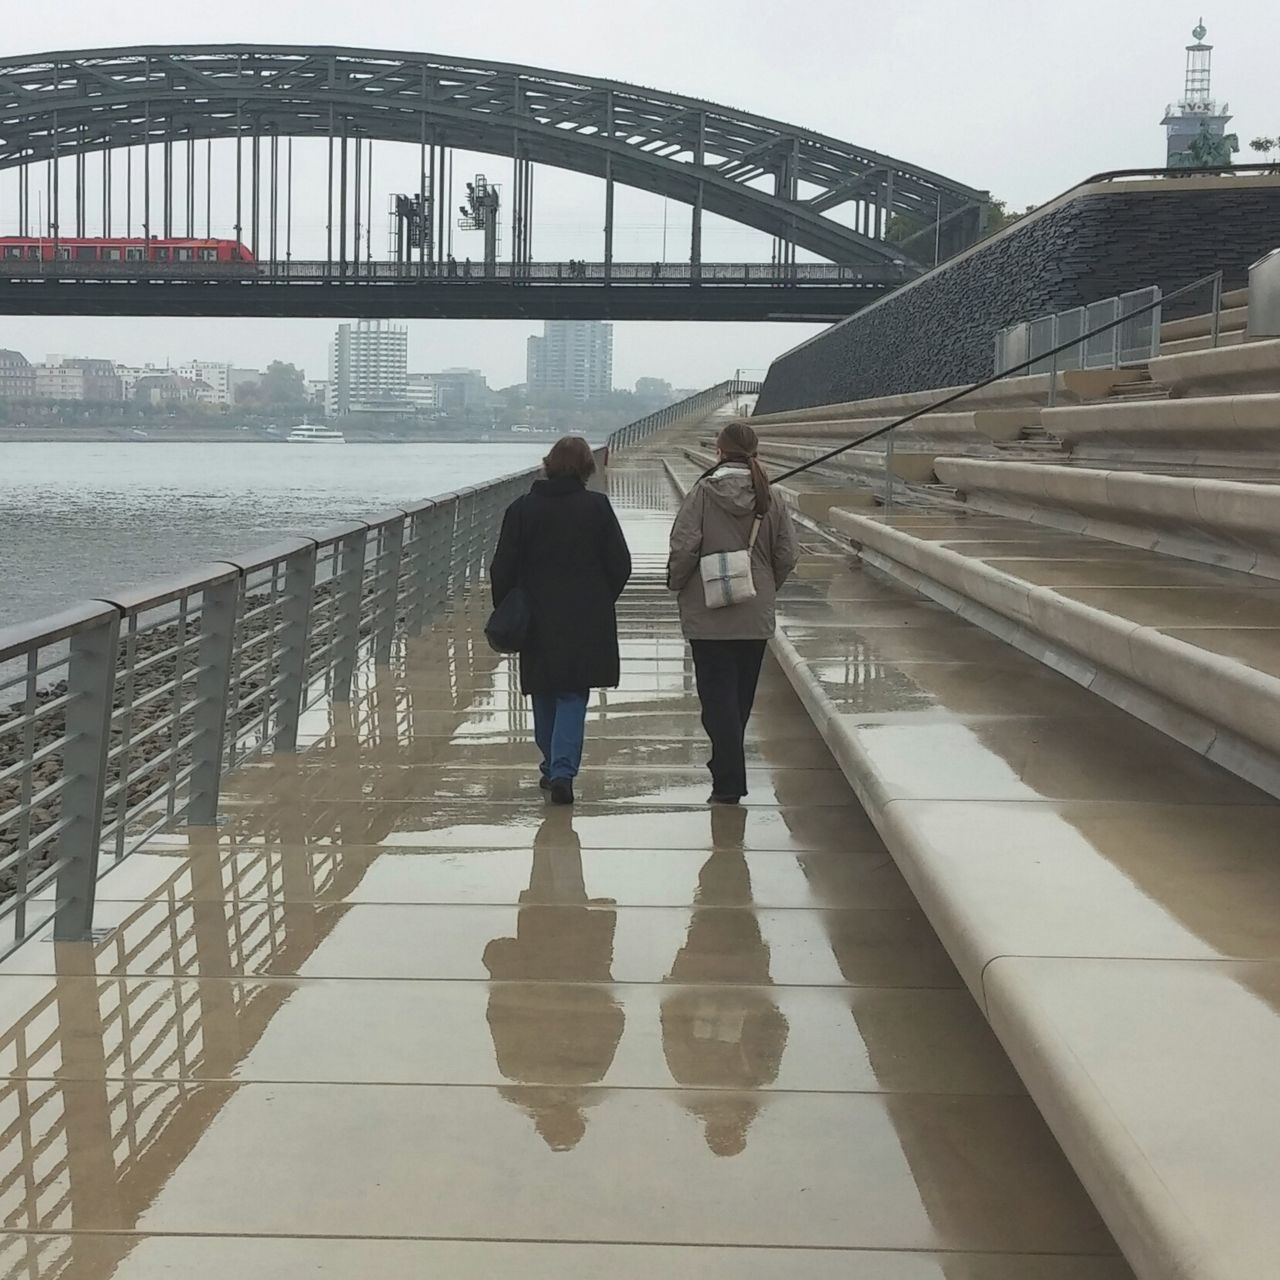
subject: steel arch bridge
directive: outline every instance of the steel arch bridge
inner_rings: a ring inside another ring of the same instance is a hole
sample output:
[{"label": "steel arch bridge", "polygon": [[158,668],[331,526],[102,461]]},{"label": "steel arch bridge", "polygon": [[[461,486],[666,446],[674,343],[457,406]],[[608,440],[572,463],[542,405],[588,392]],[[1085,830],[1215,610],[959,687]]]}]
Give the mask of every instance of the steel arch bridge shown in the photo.
[{"label": "steel arch bridge", "polygon": [[[988,194],[933,172],[851,143],[714,103],[622,83],[511,64],[364,49],[233,44],[83,50],[0,59],[0,170],[124,148],[222,138],[355,137],[480,152],[582,172],[606,180],[605,262],[612,256],[612,189],[615,182],[661,194],[693,207],[691,262],[701,261],[701,213],[714,213],[777,238],[780,261],[794,262],[797,247],[839,264],[874,267],[948,256],[980,237]],[[915,233],[906,244],[888,244],[885,231],[892,215],[902,215]]]}]

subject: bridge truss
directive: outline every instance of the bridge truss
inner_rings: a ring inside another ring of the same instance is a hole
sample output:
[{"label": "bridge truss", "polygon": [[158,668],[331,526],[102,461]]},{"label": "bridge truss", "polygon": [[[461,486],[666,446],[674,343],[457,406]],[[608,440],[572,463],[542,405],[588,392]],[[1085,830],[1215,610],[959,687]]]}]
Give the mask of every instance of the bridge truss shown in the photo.
[{"label": "bridge truss", "polygon": [[[689,263],[701,264],[704,211],[765,232],[775,239],[774,262],[793,265],[799,248],[838,264],[871,267],[928,265],[971,244],[982,232],[988,193],[866,148],[714,103],[605,80],[510,64],[374,50],[238,45],[73,51],[0,59],[0,170],[18,168],[18,231],[32,235],[32,187],[48,186],[51,215],[37,234],[72,235],[60,212],[70,202],[79,235],[97,221],[112,235],[112,152],[141,146],[145,170],[135,178],[146,190],[145,235],[199,234],[202,211],[209,231],[212,165],[201,211],[196,190],[199,142],[235,139],[235,228],[260,258],[282,256],[278,239],[282,139],[327,138],[329,149],[328,262],[360,261],[360,220],[372,217],[372,196],[361,210],[361,181],[371,183],[373,140],[410,144],[421,148],[421,202],[434,222],[418,249],[423,261],[443,261],[450,204],[445,186],[446,156],[454,148],[512,158],[512,263],[531,263],[532,165],[549,165],[605,179],[604,260],[606,279],[613,263],[614,189],[617,182],[680,201],[692,207]],[[904,244],[886,239],[893,219],[911,232]],[[101,182],[89,182],[90,156],[101,169]]]}]

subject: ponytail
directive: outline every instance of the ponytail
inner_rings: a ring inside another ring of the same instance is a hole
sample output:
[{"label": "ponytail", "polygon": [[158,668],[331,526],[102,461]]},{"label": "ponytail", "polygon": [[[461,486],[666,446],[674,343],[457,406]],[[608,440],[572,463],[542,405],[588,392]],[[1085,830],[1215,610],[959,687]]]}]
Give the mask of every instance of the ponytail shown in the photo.
[{"label": "ponytail", "polygon": [[717,435],[716,445],[725,461],[745,463],[750,470],[755,498],[755,515],[762,519],[770,509],[772,501],[769,478],[757,456],[759,441],[756,433],[744,420],[730,421]]}]

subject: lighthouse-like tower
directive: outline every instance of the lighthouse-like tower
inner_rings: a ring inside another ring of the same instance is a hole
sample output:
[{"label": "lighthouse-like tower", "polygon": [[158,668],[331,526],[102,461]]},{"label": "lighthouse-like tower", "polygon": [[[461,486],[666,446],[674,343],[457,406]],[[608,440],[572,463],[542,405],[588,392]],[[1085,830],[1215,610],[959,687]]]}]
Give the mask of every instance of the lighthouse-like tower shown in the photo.
[{"label": "lighthouse-like tower", "polygon": [[1211,62],[1213,46],[1204,42],[1207,31],[1202,18],[1192,33],[1195,43],[1186,46],[1187,59],[1184,93],[1180,101],[1169,105],[1162,123],[1167,133],[1167,163],[1169,167],[1199,167],[1188,152],[1192,142],[1207,133],[1214,141],[1223,139],[1231,117],[1226,103],[1219,104],[1213,99],[1211,91]]}]

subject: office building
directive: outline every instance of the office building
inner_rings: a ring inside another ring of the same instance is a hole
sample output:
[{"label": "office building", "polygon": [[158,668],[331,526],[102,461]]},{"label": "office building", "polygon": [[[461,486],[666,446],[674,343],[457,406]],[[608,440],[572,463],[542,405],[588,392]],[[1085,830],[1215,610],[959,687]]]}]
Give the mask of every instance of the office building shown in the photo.
[{"label": "office building", "polygon": [[10,401],[32,399],[35,395],[36,376],[34,367],[22,353],[7,349],[0,349],[0,400]]},{"label": "office building", "polygon": [[530,395],[553,394],[583,401],[607,395],[612,389],[612,325],[597,321],[546,321],[543,335],[529,337],[527,351],[527,384]]},{"label": "office building", "polygon": [[427,373],[410,373],[407,382],[407,397],[417,412],[430,412],[436,410],[439,404],[439,388],[434,375]]},{"label": "office building", "polygon": [[34,396],[38,399],[54,401],[119,401],[122,397],[122,384],[113,362],[108,360],[51,357],[46,363],[35,367]]},{"label": "office building", "polygon": [[225,406],[230,406],[233,402],[232,366],[228,363],[193,360],[176,366],[173,370],[176,374],[193,382],[206,384],[210,390],[209,403]]},{"label": "office building", "polygon": [[477,369],[455,367],[424,375],[427,383],[434,388],[435,408],[440,411],[455,415],[488,409],[491,401],[491,392],[484,374]]},{"label": "office building", "polygon": [[327,412],[336,418],[353,413],[403,413],[411,411],[407,390],[408,331],[405,326],[382,320],[361,320],[353,324],[340,324],[330,347],[330,371]]}]

